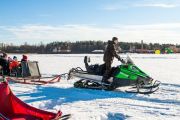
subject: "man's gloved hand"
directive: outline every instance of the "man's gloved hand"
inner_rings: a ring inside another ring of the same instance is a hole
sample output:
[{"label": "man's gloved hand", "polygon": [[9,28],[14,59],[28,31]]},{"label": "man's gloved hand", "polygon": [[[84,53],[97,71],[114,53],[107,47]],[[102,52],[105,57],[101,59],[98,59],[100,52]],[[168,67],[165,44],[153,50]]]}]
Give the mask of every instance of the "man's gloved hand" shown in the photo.
[{"label": "man's gloved hand", "polygon": [[123,59],[119,60],[124,64],[126,63]]},{"label": "man's gloved hand", "polygon": [[119,57],[118,60],[122,62],[121,63],[125,64],[126,62],[122,59]]}]

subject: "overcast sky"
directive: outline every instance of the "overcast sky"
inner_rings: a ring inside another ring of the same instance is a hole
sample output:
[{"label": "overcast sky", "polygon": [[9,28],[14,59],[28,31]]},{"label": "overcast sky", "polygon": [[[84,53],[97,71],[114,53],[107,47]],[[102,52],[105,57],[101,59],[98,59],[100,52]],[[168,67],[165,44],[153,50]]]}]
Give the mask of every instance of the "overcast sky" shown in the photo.
[{"label": "overcast sky", "polygon": [[0,0],[0,42],[8,43],[21,44],[25,42],[32,44],[37,44],[41,42],[48,43],[54,41],[66,41],[89,40],[101,40],[106,41],[114,36],[118,37],[120,41],[127,42],[139,42],[142,40],[147,43],[167,43],[180,44],[180,0]]}]

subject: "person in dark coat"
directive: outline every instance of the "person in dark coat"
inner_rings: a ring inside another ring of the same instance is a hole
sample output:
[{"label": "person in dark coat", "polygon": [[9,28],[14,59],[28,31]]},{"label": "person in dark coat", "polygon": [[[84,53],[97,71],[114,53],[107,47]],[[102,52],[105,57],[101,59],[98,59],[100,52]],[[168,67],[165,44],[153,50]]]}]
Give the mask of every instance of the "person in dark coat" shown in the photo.
[{"label": "person in dark coat", "polygon": [[9,75],[10,72],[9,67],[9,63],[7,59],[7,54],[5,53],[4,52],[0,58],[0,66],[2,67],[2,71],[4,75]]},{"label": "person in dark coat", "polygon": [[115,58],[116,58],[123,63],[125,63],[123,59],[120,59],[122,58],[118,55],[117,50],[118,39],[117,37],[113,37],[111,41],[109,39],[107,47],[104,54],[103,59],[105,63],[106,69],[102,79],[102,82],[109,84],[109,82],[107,80],[109,79],[111,72],[111,66],[113,62],[115,56]]}]

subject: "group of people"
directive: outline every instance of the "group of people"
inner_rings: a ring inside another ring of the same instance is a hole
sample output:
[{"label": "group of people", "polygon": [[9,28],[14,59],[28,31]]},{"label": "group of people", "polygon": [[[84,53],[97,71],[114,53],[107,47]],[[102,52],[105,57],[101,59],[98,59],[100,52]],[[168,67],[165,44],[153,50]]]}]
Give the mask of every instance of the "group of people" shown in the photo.
[{"label": "group of people", "polygon": [[1,74],[6,75],[10,75],[13,70],[17,70],[21,67],[20,62],[23,62],[22,61],[26,62],[27,60],[27,56],[26,55],[22,55],[22,57],[21,61],[19,62],[16,56],[12,57],[14,58],[8,57],[7,53],[5,53],[3,52],[1,56],[0,54],[0,68]]}]

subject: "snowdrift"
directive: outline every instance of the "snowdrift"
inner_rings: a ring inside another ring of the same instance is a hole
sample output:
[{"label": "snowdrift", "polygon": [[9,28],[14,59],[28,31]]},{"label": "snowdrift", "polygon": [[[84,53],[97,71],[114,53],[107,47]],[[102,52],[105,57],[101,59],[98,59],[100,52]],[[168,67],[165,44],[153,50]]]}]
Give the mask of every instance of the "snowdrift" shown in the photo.
[{"label": "snowdrift", "polygon": [[33,107],[25,103],[18,98],[14,95],[9,87],[7,82],[4,82],[0,83],[0,120],[53,120],[51,119],[55,120],[60,118],[62,114],[63,113],[59,111],[57,114],[41,110]]}]

